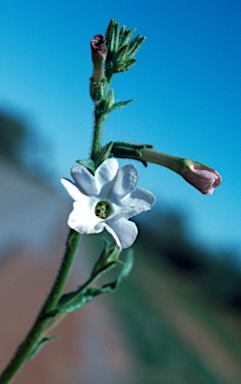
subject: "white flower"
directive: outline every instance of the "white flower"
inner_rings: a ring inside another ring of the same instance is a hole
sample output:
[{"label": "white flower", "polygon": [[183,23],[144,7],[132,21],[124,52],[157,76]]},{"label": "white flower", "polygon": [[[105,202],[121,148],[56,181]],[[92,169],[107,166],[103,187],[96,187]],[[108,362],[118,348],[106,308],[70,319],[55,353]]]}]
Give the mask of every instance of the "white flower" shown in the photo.
[{"label": "white flower", "polygon": [[112,158],[104,161],[97,169],[94,176],[82,165],[74,165],[70,171],[75,183],[64,178],[60,180],[74,201],[73,205],[74,209],[70,214],[68,220],[68,226],[80,233],[85,234],[98,233],[106,229],[113,237],[119,250],[130,247],[134,242],[137,236],[138,231],[135,223],[128,220],[129,218],[138,214],[151,208],[155,202],[155,197],[149,190],[136,188],[138,180],[138,173],[136,167],[132,165],[127,165],[119,169],[117,160]]}]

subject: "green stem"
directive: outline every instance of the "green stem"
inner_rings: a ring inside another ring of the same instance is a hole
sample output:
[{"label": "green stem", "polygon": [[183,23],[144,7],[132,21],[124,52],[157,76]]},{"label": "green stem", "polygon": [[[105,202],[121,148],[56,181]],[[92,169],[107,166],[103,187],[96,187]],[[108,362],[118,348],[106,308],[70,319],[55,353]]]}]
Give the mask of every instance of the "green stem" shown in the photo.
[{"label": "green stem", "polygon": [[100,106],[96,105],[95,106],[95,114],[94,112],[95,118],[94,129],[92,145],[91,158],[93,159],[97,166],[99,165],[98,162],[101,150],[102,127],[102,123],[103,121],[100,110]]},{"label": "green stem", "polygon": [[[99,93],[96,91],[91,92],[91,96],[94,102],[95,107],[94,112],[94,128],[91,153],[91,158],[95,163],[97,169],[103,159],[101,159],[101,151],[102,147],[101,147],[103,123],[106,118],[105,113],[106,115],[106,101],[109,87],[111,80],[105,77],[99,82],[95,82],[91,78],[91,90],[94,85],[98,91],[99,88]],[[99,87],[98,89],[97,84]]]},{"label": "green stem", "polygon": [[39,343],[48,327],[48,325],[52,320],[49,315],[56,307],[71,271],[81,236],[80,234],[71,229],[66,243],[66,250],[60,268],[53,286],[33,326],[23,342],[19,346],[14,356],[0,377],[0,384],[8,384],[28,359]]}]

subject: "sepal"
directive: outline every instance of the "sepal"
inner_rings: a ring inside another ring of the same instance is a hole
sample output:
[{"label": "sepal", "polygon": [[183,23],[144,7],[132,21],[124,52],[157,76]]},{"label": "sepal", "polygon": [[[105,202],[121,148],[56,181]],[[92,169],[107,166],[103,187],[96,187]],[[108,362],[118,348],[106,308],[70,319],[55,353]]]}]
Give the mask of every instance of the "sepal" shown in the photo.
[{"label": "sepal", "polygon": [[141,161],[145,167],[147,166],[147,162],[141,158],[142,154],[142,150],[145,148],[151,149],[153,146],[149,144],[139,144],[124,142],[113,142],[112,149],[112,153],[115,157],[122,158],[134,158],[137,160]]},{"label": "sepal", "polygon": [[122,47],[128,44],[133,34],[135,33],[136,29],[137,28],[131,29],[133,30],[129,30],[125,27],[127,26],[122,26],[122,27],[119,34],[119,46]]},{"label": "sepal", "polygon": [[100,102],[104,97],[105,96],[106,86],[106,79],[104,78],[100,81],[96,81],[92,78],[90,78],[90,95],[93,101],[96,103]]},{"label": "sepal", "polygon": [[89,160],[77,160],[77,164],[78,163],[84,166],[93,174],[94,174],[96,169],[94,161],[91,159],[87,159]]},{"label": "sepal", "polygon": [[141,45],[146,38],[138,34],[132,41],[131,38],[136,29],[128,30],[124,25],[119,31],[119,23],[114,19],[112,19],[107,29],[106,35],[107,45],[108,50],[106,60],[106,77],[108,82],[110,82],[112,75],[115,73],[127,71],[136,61],[134,56]]}]

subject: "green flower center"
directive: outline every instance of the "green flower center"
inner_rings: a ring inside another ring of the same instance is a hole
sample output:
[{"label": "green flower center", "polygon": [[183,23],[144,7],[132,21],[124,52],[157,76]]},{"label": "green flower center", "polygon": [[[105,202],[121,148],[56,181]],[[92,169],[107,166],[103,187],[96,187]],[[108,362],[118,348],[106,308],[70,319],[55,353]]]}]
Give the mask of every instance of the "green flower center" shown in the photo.
[{"label": "green flower center", "polygon": [[98,218],[103,219],[105,219],[110,215],[111,211],[111,206],[108,202],[104,201],[99,201],[95,208],[95,214]]}]

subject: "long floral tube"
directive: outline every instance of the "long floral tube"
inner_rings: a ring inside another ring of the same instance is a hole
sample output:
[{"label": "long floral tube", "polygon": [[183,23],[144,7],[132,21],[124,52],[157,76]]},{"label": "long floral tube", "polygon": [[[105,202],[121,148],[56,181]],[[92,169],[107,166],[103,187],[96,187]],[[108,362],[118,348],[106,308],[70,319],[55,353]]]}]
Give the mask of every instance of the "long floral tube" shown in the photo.
[{"label": "long floral tube", "polygon": [[220,185],[222,181],[222,177],[217,171],[202,164],[198,162],[184,158],[180,158],[163,153],[157,151],[149,148],[142,148],[140,156],[126,156],[130,157],[147,162],[151,162],[168,168],[181,175],[186,181],[197,189],[202,193],[211,195],[216,187]]}]

